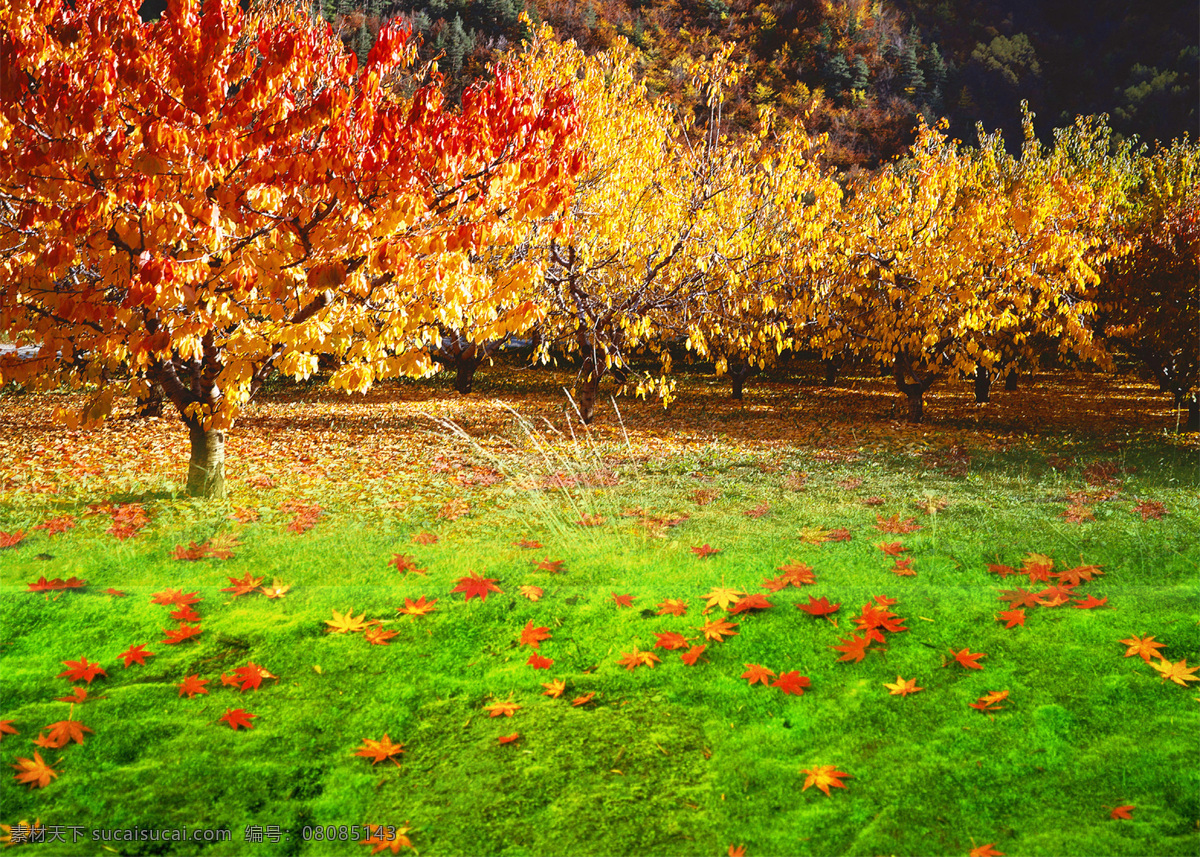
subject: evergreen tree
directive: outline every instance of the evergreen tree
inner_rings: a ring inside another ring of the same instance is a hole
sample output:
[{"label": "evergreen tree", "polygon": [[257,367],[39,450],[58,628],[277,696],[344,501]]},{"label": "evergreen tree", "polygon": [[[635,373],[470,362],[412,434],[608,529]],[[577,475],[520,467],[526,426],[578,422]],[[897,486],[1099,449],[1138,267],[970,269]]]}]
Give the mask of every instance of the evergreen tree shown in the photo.
[{"label": "evergreen tree", "polygon": [[868,87],[870,71],[867,63],[862,55],[857,55],[855,58],[851,68],[851,81],[850,88],[856,90],[861,90],[865,91]]},{"label": "evergreen tree", "polygon": [[453,20],[443,33],[444,39],[444,49],[451,74],[456,76],[461,69],[465,58],[469,52],[468,37],[463,25],[461,16],[457,13]]},{"label": "evergreen tree", "polygon": [[852,79],[850,66],[844,55],[835,53],[825,65],[824,74],[827,92],[832,96],[839,96],[851,87]]},{"label": "evergreen tree", "polygon": [[917,53],[917,46],[915,40],[910,40],[901,54],[900,69],[900,81],[906,93],[916,100],[924,96],[925,92],[925,75],[920,65]]}]

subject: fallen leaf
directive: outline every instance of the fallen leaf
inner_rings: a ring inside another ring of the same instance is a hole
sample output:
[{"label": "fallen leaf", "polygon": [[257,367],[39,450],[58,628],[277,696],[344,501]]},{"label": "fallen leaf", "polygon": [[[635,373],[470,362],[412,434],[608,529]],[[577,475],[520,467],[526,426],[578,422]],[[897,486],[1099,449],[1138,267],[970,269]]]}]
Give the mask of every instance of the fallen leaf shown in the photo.
[{"label": "fallen leaf", "polygon": [[658,605],[658,611],[656,615],[664,615],[685,616],[687,609],[687,605],[685,600],[681,599],[666,599]]},{"label": "fallen leaf", "polygon": [[593,701],[596,692],[590,692],[580,696],[572,700],[571,705],[574,707],[581,707]]},{"label": "fallen leaf", "polygon": [[262,577],[253,577],[250,572],[246,572],[242,578],[228,577],[231,586],[222,589],[219,591],[232,593],[233,597],[237,597],[250,594],[258,589],[264,578]]},{"label": "fallen leaf", "polygon": [[60,673],[56,677],[67,677],[70,682],[85,681],[90,684],[97,675],[108,677],[105,670],[100,667],[99,663],[89,663],[86,657],[82,657],[77,661],[66,661],[62,662],[68,669]]},{"label": "fallen leaf", "polygon": [[1131,812],[1136,808],[1135,805],[1121,805],[1113,808],[1110,814],[1110,818],[1117,820],[1131,820],[1132,818]]},{"label": "fallen leaf", "polygon": [[996,616],[996,621],[1001,621],[1006,623],[1004,628],[1010,629],[1016,626],[1024,626],[1026,615],[1024,609],[1016,609],[1018,610],[1002,611]]},{"label": "fallen leaf", "polygon": [[909,518],[903,521],[900,520],[899,512],[890,518],[885,519],[882,515],[877,515],[877,520],[876,529],[882,532],[890,534],[905,534],[914,532],[921,529],[922,525],[917,524],[914,518]]},{"label": "fallen leaf", "polygon": [[182,622],[192,622],[199,621],[201,617],[189,606],[183,606],[169,613],[170,618]]},{"label": "fallen leaf", "polygon": [[419,568],[413,557],[407,555],[396,553],[388,565],[396,568],[397,572],[405,574],[411,573],[421,575],[427,575],[427,569]]},{"label": "fallen leaf", "polygon": [[282,582],[279,578],[275,578],[270,586],[264,586],[260,589],[268,599],[282,598],[290,591],[291,586]]},{"label": "fallen leaf", "polygon": [[536,564],[535,570],[540,571],[545,571],[551,573],[561,573],[565,560],[558,560],[552,561],[546,557],[541,562]]},{"label": "fallen leaf", "polygon": [[490,718],[494,718],[499,716],[512,717],[515,712],[521,708],[519,704],[509,701],[505,701],[483,707],[488,713]]},{"label": "fallen leaf", "polygon": [[752,508],[746,510],[742,513],[746,516],[754,519],[758,519],[763,517],[769,513],[770,509],[769,503],[765,501]]},{"label": "fallen leaf", "polygon": [[783,573],[782,577],[793,586],[798,588],[804,585],[811,585],[817,583],[811,566],[801,563],[787,563],[780,566],[775,569]]},{"label": "fallen leaf", "polygon": [[897,559],[890,570],[898,576],[916,576],[917,572],[912,567],[913,560],[910,557],[905,559]]},{"label": "fallen leaf", "polygon": [[746,593],[737,589],[721,586],[713,589],[712,591],[701,596],[706,599],[706,608],[718,607],[724,610],[739,598],[743,597]]},{"label": "fallen leaf", "polygon": [[396,631],[379,627],[373,627],[364,632],[364,639],[369,643],[373,645],[389,645],[389,641],[398,635]]},{"label": "fallen leaf", "polygon": [[514,742],[519,739],[520,736],[519,733],[513,733],[506,736],[499,736],[497,740],[501,744],[505,744]]},{"label": "fallen leaf", "polygon": [[165,644],[173,645],[196,636],[200,635],[202,630],[200,625],[193,625],[181,624],[177,629],[162,629],[167,638],[161,641]]},{"label": "fallen leaf", "polygon": [[193,698],[196,694],[208,694],[208,690],[204,687],[209,683],[209,679],[202,679],[195,675],[189,675],[178,685],[179,689],[179,696],[186,694],[189,698]]},{"label": "fallen leaf", "polygon": [[969,852],[968,857],[1003,857],[1004,852],[1000,852],[994,849],[994,843],[988,843],[973,849]]},{"label": "fallen leaf", "polygon": [[737,635],[739,633],[733,629],[737,627],[736,623],[730,623],[727,619],[720,619],[707,621],[700,629],[705,639],[714,642],[722,642],[725,636]]},{"label": "fallen leaf", "polygon": [[602,525],[605,520],[603,516],[598,514],[583,513],[577,523],[578,525],[584,527],[593,527]]},{"label": "fallen leaf", "polygon": [[797,604],[796,608],[817,617],[828,615],[840,609],[840,603],[833,603],[832,605],[824,595],[818,600],[809,595],[809,602],[806,604]]},{"label": "fallen leaf", "polygon": [[754,685],[756,682],[760,682],[764,686],[769,686],[769,679],[776,676],[775,672],[767,668],[757,664],[743,664],[748,669],[739,677],[747,679],[750,686]]},{"label": "fallen leaf", "polygon": [[84,743],[84,732],[94,733],[92,729],[85,726],[82,722],[73,720],[62,720],[45,727],[50,732],[44,736],[40,735],[33,743],[44,748],[55,749],[61,748],[71,741],[81,745]]},{"label": "fallen leaf", "polygon": [[661,663],[661,658],[649,651],[641,651],[635,646],[632,652],[624,653],[617,663],[625,666],[627,670],[632,670],[639,666],[645,666],[653,668],[656,663]]},{"label": "fallen leaf", "polygon": [[767,601],[766,596],[760,593],[753,593],[740,598],[731,605],[728,612],[731,616],[751,610],[760,610],[772,608],[771,602]]},{"label": "fallen leaf", "polygon": [[56,698],[56,701],[66,702],[76,704],[84,702],[88,699],[88,690],[84,688],[73,687],[71,696]]},{"label": "fallen leaf", "polygon": [[394,855],[398,855],[402,847],[414,850],[410,839],[405,834],[411,829],[407,826],[401,827],[366,824],[370,836],[362,840],[360,844],[372,847],[371,856],[389,849]]},{"label": "fallen leaf", "polygon": [[485,601],[489,592],[503,593],[495,584],[497,579],[485,578],[472,571],[468,576],[457,578],[456,585],[450,592],[464,592],[464,601],[469,601],[473,597],[479,597],[481,601]]},{"label": "fallen leaf", "polygon": [[1141,515],[1143,521],[1151,519],[1160,519],[1168,513],[1167,507],[1162,502],[1146,500],[1140,502],[1133,507],[1132,511]]},{"label": "fallen leaf", "polygon": [[895,557],[909,550],[901,542],[891,542],[889,543],[878,543],[876,546],[884,553],[889,556]]},{"label": "fallen leaf", "polygon": [[559,698],[565,690],[565,680],[557,679],[547,683],[542,683],[544,690],[543,694],[552,698]]},{"label": "fallen leaf", "polygon": [[979,659],[988,655],[981,653],[971,653],[966,647],[960,652],[956,652],[951,648],[951,654],[955,661],[956,661],[964,667],[969,669],[982,670],[983,668],[978,662]]},{"label": "fallen leaf", "polygon": [[32,759],[18,757],[12,767],[18,771],[14,778],[20,783],[27,784],[32,788],[36,787],[43,788],[47,786],[52,779],[57,777],[58,773],[45,763],[39,753],[35,751]]},{"label": "fallen leaf", "polygon": [[437,535],[426,532],[416,534],[412,537],[412,541],[417,544],[424,545],[429,545],[437,543],[439,539]]},{"label": "fallen leaf", "polygon": [[676,632],[668,631],[666,632],[655,632],[657,639],[654,648],[663,648],[669,650],[676,650],[689,648],[690,643],[684,636]]},{"label": "fallen leaf", "polygon": [[681,653],[681,658],[686,665],[690,666],[694,666],[707,647],[705,644],[691,646],[688,651]]},{"label": "fallen leaf", "polygon": [[239,728],[252,729],[253,725],[251,721],[256,715],[239,708],[240,709],[227,709],[226,713],[218,720],[228,723],[235,731]]},{"label": "fallen leaf", "polygon": [[776,680],[770,686],[780,689],[784,694],[795,695],[803,695],[804,689],[810,687],[811,683],[809,678],[805,676],[801,676],[797,670],[785,672],[780,674]]},{"label": "fallen leaf", "polygon": [[633,597],[632,594],[628,594],[620,595],[612,591],[612,600],[616,603],[618,607],[625,608],[630,608],[633,606],[632,601]]},{"label": "fallen leaf", "polygon": [[415,602],[405,597],[405,606],[396,609],[400,613],[415,616],[423,616],[435,611],[437,600],[436,598],[426,602],[426,597],[422,595]]},{"label": "fallen leaf", "polygon": [[380,740],[362,739],[362,746],[353,755],[371,759],[373,766],[381,761],[390,760],[399,768],[399,763],[392,757],[404,752],[404,743],[393,743],[390,738],[387,732]]},{"label": "fallen leaf", "polygon": [[536,602],[543,596],[544,591],[541,587],[530,585],[522,585],[518,587],[518,593],[529,600]]},{"label": "fallen leaf", "polygon": [[3,735],[8,734],[16,735],[20,733],[11,725],[16,721],[10,720],[2,720],[0,723],[0,740],[3,740]]},{"label": "fallen leaf", "polygon": [[525,539],[514,542],[514,546],[524,549],[539,549],[543,547],[541,543],[533,540]]},{"label": "fallen leaf", "polygon": [[1140,656],[1147,663],[1151,663],[1151,656],[1162,657],[1157,650],[1166,648],[1165,644],[1155,642],[1155,636],[1149,636],[1140,639],[1135,635],[1128,639],[1118,641],[1129,647],[1124,656],[1129,657],[1136,655]]},{"label": "fallen leaf", "polygon": [[843,652],[842,656],[838,658],[839,662],[847,661],[860,662],[865,656],[866,649],[872,641],[870,637],[854,634],[850,639],[839,638],[840,645],[830,646],[835,650]]},{"label": "fallen leaf", "polygon": [[1001,710],[999,703],[1008,698],[1010,691],[992,691],[977,699],[976,703],[970,703],[969,706],[978,710],[989,712]]},{"label": "fallen leaf", "polygon": [[828,796],[830,795],[829,787],[846,788],[845,784],[841,782],[841,778],[853,778],[849,774],[838,771],[835,765],[816,766],[811,769],[802,769],[800,772],[808,775],[802,787],[802,791],[814,785]]},{"label": "fallen leaf", "polygon": [[552,635],[549,632],[547,627],[534,627],[531,619],[522,631],[519,640],[519,645],[528,645],[535,649],[540,648],[540,642],[546,640],[551,639]]},{"label": "fallen leaf", "polygon": [[233,672],[234,679],[227,683],[238,687],[240,692],[252,689],[257,691],[261,685],[262,679],[277,679],[277,677],[259,665],[249,661],[246,666],[236,668]]},{"label": "fallen leaf", "polygon": [[126,670],[134,663],[141,665],[145,665],[145,658],[154,656],[154,653],[145,650],[145,644],[141,644],[131,647],[117,657],[124,662]]},{"label": "fallen leaf", "polygon": [[1085,598],[1077,600],[1072,606],[1076,609],[1092,609],[1106,605],[1107,601],[1107,596],[1099,599],[1090,594]]},{"label": "fallen leaf", "polygon": [[170,606],[191,606],[201,601],[196,592],[184,593],[181,590],[175,589],[152,594],[151,604]]},{"label": "fallen leaf", "polygon": [[126,597],[127,593],[110,587],[103,592],[113,597]]},{"label": "fallen leaf", "polygon": [[907,696],[908,694],[922,691],[925,688],[917,687],[915,683],[915,679],[904,680],[899,674],[894,684],[884,683],[884,687],[889,689],[889,695]]},{"label": "fallen leaf", "polygon": [[544,657],[536,653],[532,653],[526,663],[535,669],[548,669],[554,664],[554,660],[549,658]]},{"label": "fallen leaf", "polygon": [[1186,687],[1186,681],[1200,681],[1200,677],[1193,675],[1200,669],[1200,665],[1188,668],[1185,659],[1175,663],[1169,662],[1164,658],[1157,662],[1150,662],[1150,666],[1160,673],[1164,680],[1169,680],[1181,686]]},{"label": "fallen leaf", "polygon": [[720,549],[713,548],[709,544],[705,543],[704,545],[696,547],[697,546],[692,547],[691,551],[700,558],[703,559],[721,552]]}]

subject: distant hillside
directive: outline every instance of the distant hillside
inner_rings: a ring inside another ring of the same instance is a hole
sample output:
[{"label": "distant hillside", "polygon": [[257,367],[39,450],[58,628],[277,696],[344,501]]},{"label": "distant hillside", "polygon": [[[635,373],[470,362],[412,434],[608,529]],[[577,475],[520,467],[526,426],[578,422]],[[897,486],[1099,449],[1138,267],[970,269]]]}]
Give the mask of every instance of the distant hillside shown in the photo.
[{"label": "distant hillside", "polygon": [[1040,133],[1070,122],[1076,114],[1108,113],[1118,134],[1154,141],[1198,134],[1200,5],[1193,0],[1094,0],[1086,5],[1075,0],[777,0],[407,0],[397,1],[324,0],[322,14],[341,28],[348,47],[365,55],[381,23],[393,15],[405,15],[423,37],[425,56],[438,56],[452,92],[487,72],[488,65],[528,34],[519,19],[522,10],[589,50],[601,50],[623,36],[642,51],[645,79],[651,92],[686,105],[690,98],[680,64],[731,43],[750,72],[731,95],[725,112],[731,129],[751,127],[761,103],[772,103],[783,117],[795,119],[809,114],[809,126],[830,133],[833,160],[843,165],[873,166],[903,150],[910,141],[916,114],[950,119],[952,134],[973,141],[977,122],[1004,132],[1011,145],[1019,140],[1019,103],[1027,99],[1037,116]]}]

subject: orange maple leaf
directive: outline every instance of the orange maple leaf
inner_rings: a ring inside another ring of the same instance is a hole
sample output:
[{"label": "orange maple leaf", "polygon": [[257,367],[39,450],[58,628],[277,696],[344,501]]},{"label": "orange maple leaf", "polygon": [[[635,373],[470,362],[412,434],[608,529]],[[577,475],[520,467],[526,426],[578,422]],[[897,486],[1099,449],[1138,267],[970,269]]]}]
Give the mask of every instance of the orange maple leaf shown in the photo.
[{"label": "orange maple leaf", "polygon": [[1110,814],[1110,818],[1117,820],[1132,820],[1132,815],[1131,814],[1135,807],[1134,805],[1121,805],[1113,808]]},{"label": "orange maple leaf", "polygon": [[681,652],[681,658],[686,665],[690,666],[694,666],[695,664],[707,648],[705,644],[691,646],[686,652]]},{"label": "orange maple leaf", "polygon": [[181,624],[177,629],[162,629],[167,638],[161,641],[165,644],[172,645],[176,644],[201,634],[202,630],[200,625],[193,625]]},{"label": "orange maple leaf", "polygon": [[290,590],[291,586],[284,583],[279,579],[275,578],[270,586],[264,586],[260,588],[264,595],[269,599],[283,598]]},{"label": "orange maple leaf", "polygon": [[916,576],[917,572],[912,567],[913,560],[910,557],[905,559],[897,559],[891,569],[892,572],[898,576]]},{"label": "orange maple leaf", "polygon": [[999,703],[1008,698],[1010,692],[1006,690],[1004,691],[992,691],[977,699],[976,703],[970,703],[969,706],[978,710],[988,712],[997,711],[1001,709]]},{"label": "orange maple leaf", "polygon": [[184,593],[178,589],[174,589],[152,594],[151,604],[169,606],[191,606],[201,601],[196,592]]},{"label": "orange maple leaf", "polygon": [[171,618],[181,622],[192,622],[199,621],[201,617],[189,606],[183,606],[173,611],[168,614]]},{"label": "orange maple leaf", "polygon": [[396,568],[397,572],[406,574],[411,573],[421,575],[426,575],[428,570],[418,567],[414,558],[407,555],[396,553],[388,565]]},{"label": "orange maple leaf", "polygon": [[903,521],[900,520],[899,512],[890,518],[886,519],[877,514],[877,522],[876,527],[879,531],[890,534],[905,534],[914,532],[922,528],[922,525],[917,524],[914,518],[909,518]]},{"label": "orange maple leaf", "polygon": [[697,546],[692,547],[691,551],[700,558],[703,559],[721,552],[720,549],[713,548],[709,544],[705,543],[704,545],[696,547]]},{"label": "orange maple leaf", "polygon": [[661,663],[661,658],[649,651],[641,651],[635,646],[632,652],[624,653],[617,663],[625,666],[627,670],[632,670],[639,666],[645,666],[653,668],[656,663]]},{"label": "orange maple leaf", "polygon": [[737,627],[737,623],[730,623],[727,619],[720,619],[707,621],[700,629],[705,639],[711,641],[718,642],[722,642],[725,636],[737,635],[739,633],[733,629]]},{"label": "orange maple leaf", "polygon": [[[72,703],[82,703],[88,699],[88,690],[84,688],[73,687],[71,696],[56,698],[56,701]],[[103,697],[97,697],[102,699]]]},{"label": "orange maple leaf", "polygon": [[1004,853],[994,849],[994,843],[989,843],[975,848],[969,852],[968,857],[1003,857]]},{"label": "orange maple leaf", "polygon": [[687,608],[686,601],[682,599],[666,599],[658,605],[658,611],[656,615],[667,615],[682,616],[686,614]]},{"label": "orange maple leaf", "polygon": [[513,733],[506,736],[498,736],[497,740],[501,744],[506,744],[516,742],[520,737],[520,733]]},{"label": "orange maple leaf", "polygon": [[436,598],[426,602],[425,596],[421,596],[415,602],[405,597],[405,606],[396,609],[400,613],[415,616],[423,616],[435,611],[437,600]]},{"label": "orange maple leaf", "polygon": [[751,686],[757,682],[761,682],[762,686],[769,686],[769,679],[776,676],[775,672],[767,668],[757,664],[744,664],[748,669],[739,677],[748,679],[748,684]]},{"label": "orange maple leaf", "polygon": [[524,549],[539,549],[543,547],[541,543],[533,540],[523,539],[513,542],[514,546]]},{"label": "orange maple leaf", "polygon": [[828,796],[830,795],[829,787],[846,788],[845,784],[840,779],[845,778],[853,778],[849,774],[838,771],[835,765],[816,766],[811,769],[802,769],[801,772],[807,775],[802,791],[814,785]]},{"label": "orange maple leaf", "polygon": [[518,587],[518,593],[529,600],[536,602],[543,596],[544,591],[541,587],[530,585],[522,585]]},{"label": "orange maple leaf", "polygon": [[1019,625],[1023,627],[1026,619],[1026,615],[1024,609],[1016,609],[1018,610],[1002,611],[996,616],[996,621],[1001,621],[1006,623],[1004,628],[1009,629]]},{"label": "orange maple leaf", "polygon": [[722,587],[715,587],[712,591],[701,596],[706,599],[706,610],[717,606],[721,609],[727,609],[730,604],[747,594],[738,589]]},{"label": "orange maple leaf", "polygon": [[1120,640],[1119,642],[1129,647],[1124,656],[1129,657],[1136,655],[1142,657],[1145,662],[1151,663],[1151,656],[1161,657],[1157,650],[1166,648],[1165,644],[1156,642],[1154,636],[1148,636],[1142,639],[1134,635],[1130,639]]},{"label": "orange maple leaf", "polygon": [[548,627],[534,627],[531,619],[522,631],[519,641],[519,645],[528,645],[535,649],[539,649],[541,641],[551,639],[552,635],[548,631]]},{"label": "orange maple leaf", "polygon": [[886,555],[895,557],[908,550],[901,542],[891,542],[889,543],[878,543],[876,546]]},{"label": "orange maple leaf", "polygon": [[904,680],[899,674],[894,684],[884,683],[884,687],[889,688],[889,695],[907,696],[908,694],[922,691],[924,688],[916,686],[915,679]]},{"label": "orange maple leaf", "polygon": [[1150,662],[1150,666],[1160,673],[1164,681],[1168,680],[1185,687],[1187,681],[1200,681],[1200,677],[1193,675],[1200,669],[1200,665],[1188,668],[1185,658],[1177,663],[1169,662],[1164,658],[1157,662]]},{"label": "orange maple leaf", "polygon": [[824,616],[837,611],[840,607],[840,603],[833,603],[832,605],[824,595],[818,600],[809,595],[809,603],[805,604],[797,604],[796,608],[817,617]]},{"label": "orange maple leaf", "polygon": [[777,570],[783,572],[782,577],[788,581],[791,585],[798,588],[806,584],[815,584],[816,582],[812,567],[802,563],[787,563],[778,567]]},{"label": "orange maple leaf", "polygon": [[11,725],[15,722],[12,720],[0,720],[0,740],[2,740],[4,734],[9,734],[16,735],[20,733]]},{"label": "orange maple leaf", "polygon": [[574,707],[581,707],[593,701],[596,692],[590,692],[580,696],[572,700],[571,705]]},{"label": "orange maple leaf", "polygon": [[979,659],[988,655],[981,653],[971,653],[966,647],[960,652],[956,652],[951,648],[951,654],[955,661],[964,667],[969,669],[982,670],[983,668],[978,662]]},{"label": "orange maple leaf", "polygon": [[676,632],[666,631],[668,632],[655,632],[657,639],[654,648],[663,648],[669,650],[687,649],[690,645],[688,640],[680,634]]},{"label": "orange maple leaf", "polygon": [[1076,609],[1091,609],[1103,606],[1107,603],[1107,597],[1097,599],[1094,595],[1089,594],[1086,598],[1077,600],[1072,606]]},{"label": "orange maple leaf", "polygon": [[402,827],[366,824],[369,834],[368,838],[362,840],[360,844],[372,847],[371,856],[389,849],[394,855],[398,855],[402,847],[414,850],[410,838],[406,835],[410,829],[406,826]]},{"label": "orange maple leaf", "polygon": [[515,712],[521,708],[521,705],[510,701],[504,701],[483,707],[488,713],[490,718],[494,718],[499,716],[512,717]]},{"label": "orange maple leaf", "polygon": [[425,532],[413,535],[412,540],[415,543],[423,545],[429,545],[437,543],[440,539],[435,534]]},{"label": "orange maple leaf", "polygon": [[860,662],[865,656],[866,649],[872,641],[870,637],[854,634],[850,639],[839,638],[840,645],[830,646],[836,650],[844,653],[838,658],[839,662],[845,661]]},{"label": "orange maple leaf", "polygon": [[398,635],[398,632],[380,627],[374,627],[367,630],[364,634],[364,639],[369,643],[373,645],[389,645],[390,640]]},{"label": "orange maple leaf", "polygon": [[632,601],[633,597],[632,594],[626,594],[620,595],[615,592],[612,592],[612,599],[620,608],[630,608],[633,606]]},{"label": "orange maple leaf", "polygon": [[734,615],[751,610],[760,610],[772,608],[771,602],[767,601],[766,596],[760,593],[753,593],[740,598],[731,605],[728,611],[730,615]]},{"label": "orange maple leaf", "polygon": [[58,773],[45,763],[39,753],[35,751],[32,759],[18,757],[12,767],[18,771],[14,778],[20,783],[27,784],[32,788],[36,787],[43,788],[47,786],[52,779],[57,777]]},{"label": "orange maple leaf", "polygon": [[565,560],[551,560],[545,557],[540,563],[536,563],[535,571],[545,571],[551,573],[561,573]]},{"label": "orange maple leaf", "polygon": [[485,578],[473,571],[466,576],[457,579],[456,585],[450,592],[464,592],[464,601],[468,601],[473,597],[479,597],[481,601],[485,601],[489,592],[503,593],[495,584],[497,579]]},{"label": "orange maple leaf", "polygon": [[554,664],[554,660],[549,658],[544,657],[536,653],[532,653],[526,663],[535,669],[548,669]]},{"label": "orange maple leaf", "polygon": [[542,683],[544,690],[543,694],[552,698],[559,698],[565,690],[565,680],[557,679],[547,683]]},{"label": "orange maple leaf", "polygon": [[404,752],[404,743],[393,743],[386,732],[380,740],[362,739],[364,745],[356,751],[353,755],[372,759],[372,766],[383,760],[390,760],[399,768],[399,763],[392,757]]},{"label": "orange maple leaf", "polygon": [[92,729],[85,726],[82,722],[73,720],[62,720],[44,727],[50,731],[47,735],[41,735],[32,742],[44,748],[55,749],[63,747],[71,741],[81,745],[84,743],[84,732],[94,733]]}]

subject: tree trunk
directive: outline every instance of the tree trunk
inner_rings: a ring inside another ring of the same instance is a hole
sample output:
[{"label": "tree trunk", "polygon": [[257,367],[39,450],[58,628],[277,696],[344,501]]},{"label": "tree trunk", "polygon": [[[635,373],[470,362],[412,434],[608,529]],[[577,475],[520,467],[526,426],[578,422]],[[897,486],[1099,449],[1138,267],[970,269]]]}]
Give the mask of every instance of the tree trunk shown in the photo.
[{"label": "tree trunk", "polygon": [[1009,371],[1005,378],[1005,391],[1015,391],[1018,389],[1019,379],[1019,373],[1014,369]]},{"label": "tree trunk", "polygon": [[990,399],[991,374],[989,370],[982,366],[977,366],[974,377],[974,385],[975,399],[977,403],[987,403]]},{"label": "tree trunk", "polygon": [[903,391],[907,394],[909,412],[908,415],[908,422],[914,424],[920,424],[923,420],[923,390],[913,384],[914,388]]},{"label": "tree trunk", "polygon": [[748,363],[741,362],[728,366],[728,372],[732,381],[732,398],[740,401],[743,397],[744,386],[745,382],[752,373],[753,369]]},{"label": "tree trunk", "polygon": [[225,431],[213,429],[206,430],[197,424],[189,424],[191,451],[187,484],[187,492],[189,496],[209,499],[220,499],[226,496],[224,471],[225,453]]},{"label": "tree trunk", "polygon": [[1193,393],[1188,404],[1188,416],[1184,431],[1189,432],[1200,432],[1200,393]]},{"label": "tree trunk", "polygon": [[607,367],[597,365],[591,357],[587,357],[584,362],[582,377],[578,389],[578,399],[577,403],[581,419],[584,424],[591,424],[594,418],[596,400],[600,383]]},{"label": "tree trunk", "polygon": [[824,368],[824,386],[832,386],[835,384],[843,362],[840,357],[835,357],[823,360]]},{"label": "tree trunk", "polygon": [[484,354],[484,349],[473,342],[453,356],[456,375],[455,380],[455,389],[461,394],[465,395],[472,392],[473,378]]}]

